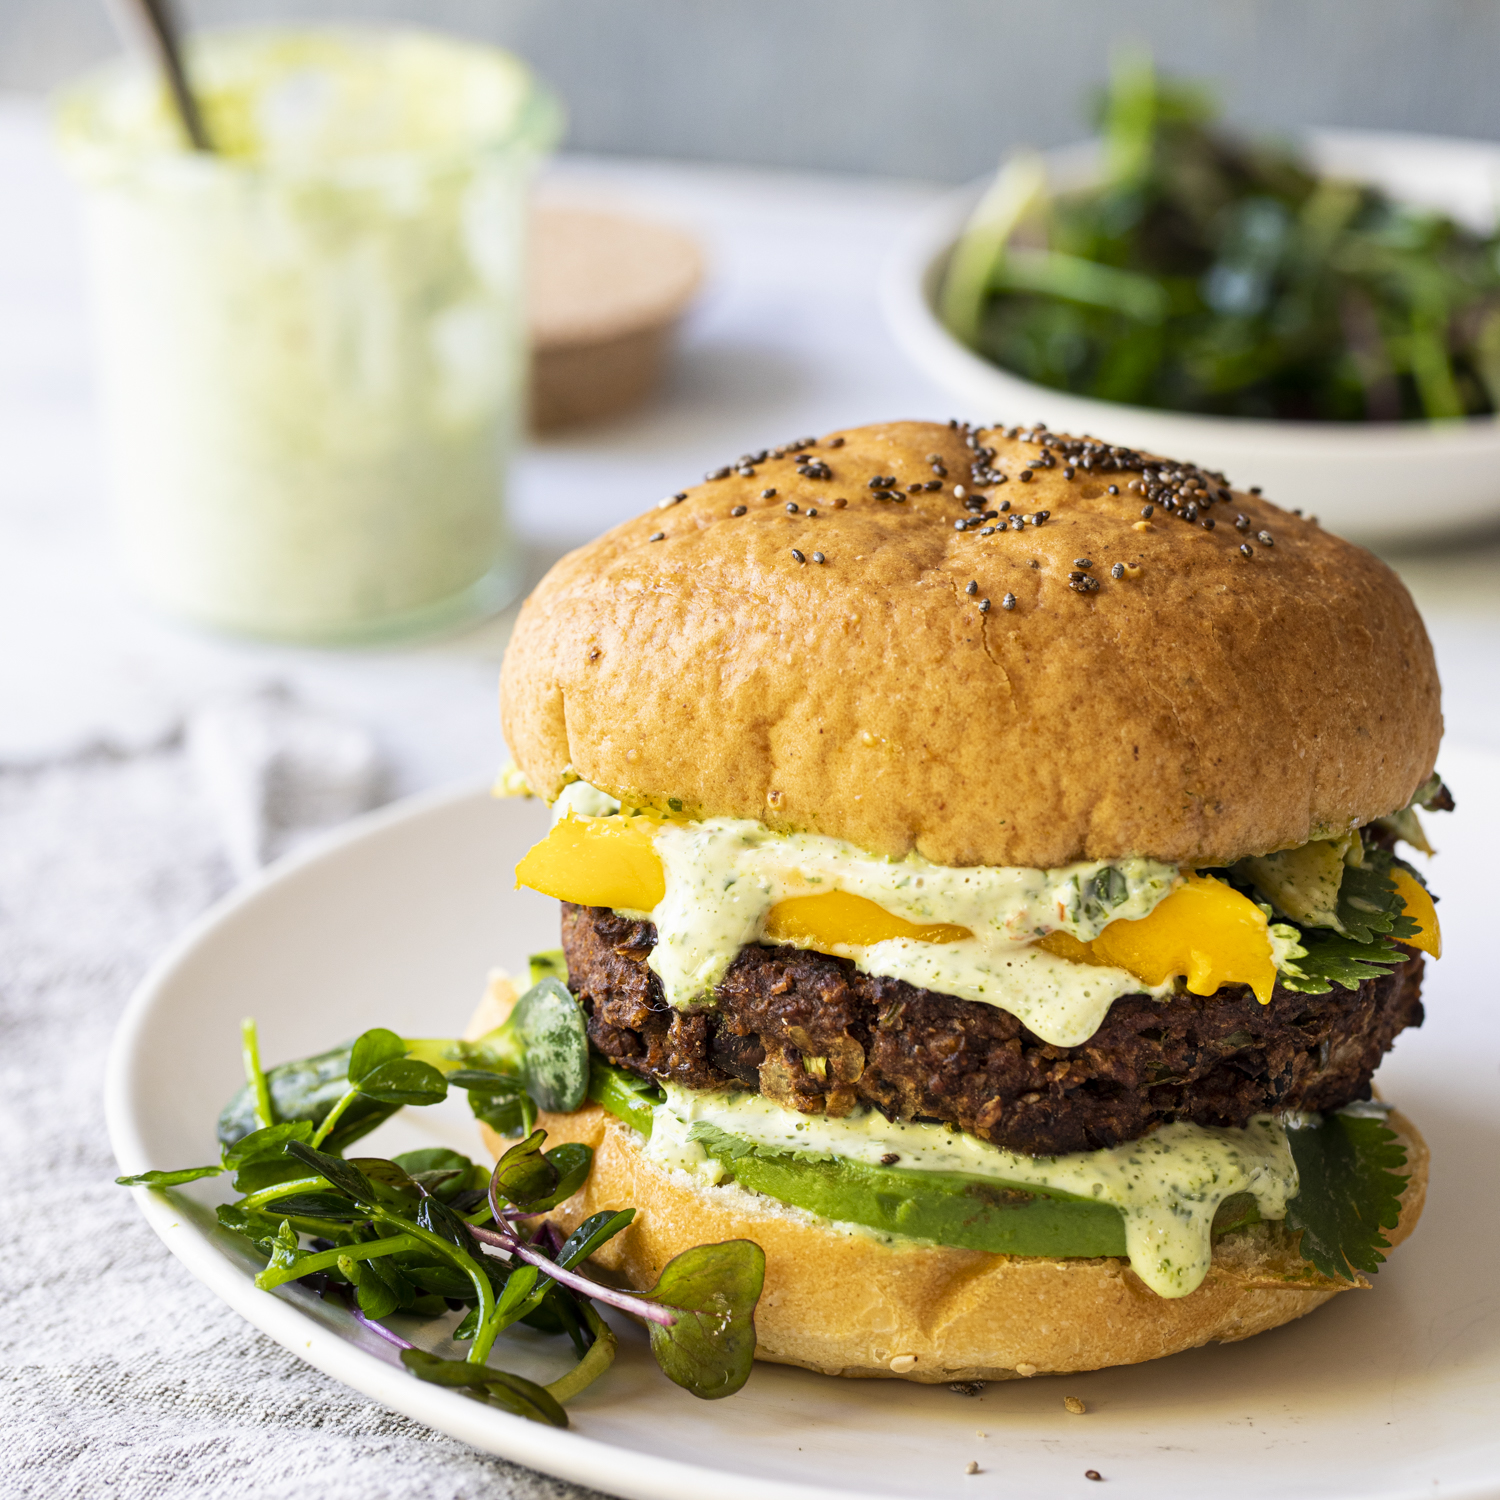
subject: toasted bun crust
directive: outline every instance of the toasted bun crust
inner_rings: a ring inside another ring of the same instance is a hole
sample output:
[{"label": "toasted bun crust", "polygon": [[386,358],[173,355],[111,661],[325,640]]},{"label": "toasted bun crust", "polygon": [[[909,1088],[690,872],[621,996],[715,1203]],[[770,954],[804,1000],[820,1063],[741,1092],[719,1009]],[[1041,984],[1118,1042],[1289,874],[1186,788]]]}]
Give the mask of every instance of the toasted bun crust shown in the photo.
[{"label": "toasted bun crust", "polygon": [[[807,477],[790,455],[703,484],[567,556],[551,570],[522,610],[501,676],[502,714],[509,747],[535,788],[550,799],[571,772],[617,794],[835,836],[892,858],[914,849],[937,863],[1053,867],[1077,859],[1145,854],[1177,863],[1217,863],[1343,830],[1401,807],[1433,768],[1441,729],[1437,672],[1421,619],[1401,582],[1371,554],[1239,490],[1189,521],[1163,507],[1143,521],[1140,467],[1065,470],[1065,458],[1019,481],[1046,448],[990,429],[976,435],[1007,484],[973,471],[963,430],[906,421],[847,430],[806,449],[832,476]],[[1051,513],[1042,527],[957,532],[957,483],[1018,514]],[[1070,585],[1076,559],[1088,559],[1099,588]],[[901,502],[872,495],[871,477],[895,478]],[[930,454],[948,471],[941,492],[905,492],[936,477]],[[1217,494],[1217,480],[1188,469],[1195,495]]]},{"label": "toasted bun crust", "polygon": [[[762,1245],[767,1260],[764,1291],[756,1313],[757,1358],[837,1375],[904,1379],[927,1383],[1075,1372],[1145,1361],[1209,1343],[1238,1341],[1300,1317],[1349,1287],[1320,1276],[1288,1250],[1272,1225],[1221,1239],[1207,1281],[1183,1299],[1163,1299],[1146,1289],[1121,1258],[1042,1260],[906,1242],[894,1244],[729,1186],[710,1187],[645,1160],[638,1149],[639,1135],[595,1105],[570,1115],[542,1115],[550,1144],[581,1140],[597,1153],[586,1187],[551,1216],[566,1233],[590,1213],[634,1205],[638,1217],[595,1258],[595,1264],[626,1286],[648,1288],[673,1256],[697,1244],[747,1237]],[[1397,1113],[1391,1120],[1407,1147],[1410,1176],[1393,1245],[1409,1235],[1422,1210],[1427,1178],[1428,1149],[1412,1125]],[[509,1144],[481,1126],[488,1147],[498,1154]]]}]

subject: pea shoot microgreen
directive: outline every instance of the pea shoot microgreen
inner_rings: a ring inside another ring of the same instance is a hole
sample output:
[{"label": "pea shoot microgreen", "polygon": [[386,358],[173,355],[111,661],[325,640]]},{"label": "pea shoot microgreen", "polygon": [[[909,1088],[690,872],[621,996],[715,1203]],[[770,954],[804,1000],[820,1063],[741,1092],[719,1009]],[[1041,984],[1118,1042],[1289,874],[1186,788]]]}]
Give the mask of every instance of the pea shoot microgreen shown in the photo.
[{"label": "pea shoot microgreen", "polygon": [[[239,1198],[216,1209],[220,1225],[254,1244],[268,1259],[255,1284],[267,1292],[295,1282],[346,1304],[358,1320],[401,1350],[401,1362],[415,1377],[531,1420],[566,1427],[564,1405],[610,1368],[617,1340],[595,1307],[601,1302],[645,1321],[656,1360],[671,1380],[697,1396],[712,1400],[738,1391],[748,1378],[755,1349],[754,1313],[764,1279],[764,1254],[749,1240],[694,1247],[669,1262],[653,1287],[636,1293],[602,1285],[578,1268],[633,1221],[635,1209],[594,1214],[563,1240],[542,1216],[572,1196],[589,1176],[593,1152],[577,1142],[545,1149],[545,1132],[534,1128],[538,1110],[575,1111],[589,1094],[590,1064],[584,1020],[576,1000],[556,976],[545,972],[517,1003],[506,1023],[476,1042],[406,1038],[372,1027],[346,1046],[263,1070],[254,1021],[244,1021],[241,1040],[246,1082],[219,1117],[219,1163],[173,1171],[153,1170],[116,1179],[121,1185],[163,1188],[228,1173]],[[348,1156],[347,1149],[401,1108],[437,1104],[453,1086],[466,1090],[472,1112],[505,1136],[520,1136],[489,1172],[444,1147],[389,1158]],[[570,1339],[578,1363],[546,1387],[487,1363],[500,1333],[518,1323]],[[435,1318],[463,1308],[464,1316],[447,1336],[470,1345],[465,1360],[442,1359],[417,1347],[383,1322],[395,1313]]]}]

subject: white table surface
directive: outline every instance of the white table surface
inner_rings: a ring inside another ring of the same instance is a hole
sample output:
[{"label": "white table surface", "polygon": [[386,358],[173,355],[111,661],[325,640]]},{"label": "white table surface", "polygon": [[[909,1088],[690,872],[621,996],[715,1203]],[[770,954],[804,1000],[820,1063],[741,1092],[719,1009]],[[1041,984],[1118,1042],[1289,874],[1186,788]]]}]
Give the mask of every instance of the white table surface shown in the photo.
[{"label": "white table surface", "polygon": [[[0,104],[0,765],[36,762],[91,745],[135,749],[172,735],[183,711],[206,696],[274,680],[372,727],[394,762],[399,791],[488,771],[502,754],[492,688],[510,615],[449,638],[402,650],[339,652],[294,650],[215,638],[152,618],[123,593],[112,566],[77,212],[71,186],[50,151],[41,103],[12,97]],[[950,400],[904,362],[880,322],[875,295],[880,264],[901,223],[941,189],[885,180],[620,160],[564,158],[549,171],[545,190],[557,196],[614,199],[687,226],[703,240],[711,262],[708,288],[688,323],[670,386],[643,412],[613,425],[531,446],[513,477],[513,505],[536,575],[555,555],[743,451],[838,425],[899,416],[994,415],[953,411]],[[1500,749],[1500,529],[1464,544],[1393,559],[1417,594],[1439,650],[1451,734]]]}]

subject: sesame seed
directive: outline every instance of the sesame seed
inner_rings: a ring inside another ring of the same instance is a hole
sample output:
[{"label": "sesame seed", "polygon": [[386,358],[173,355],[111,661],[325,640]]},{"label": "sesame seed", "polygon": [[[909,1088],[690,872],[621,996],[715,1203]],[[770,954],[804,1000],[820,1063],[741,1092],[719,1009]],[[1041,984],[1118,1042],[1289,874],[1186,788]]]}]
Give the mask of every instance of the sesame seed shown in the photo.
[{"label": "sesame seed", "polygon": [[1094,1481],[1100,1481],[1102,1477],[1098,1470],[1090,1469],[1085,1471],[1084,1478]]},{"label": "sesame seed", "polygon": [[993,526],[985,526],[980,529],[979,535],[984,536],[993,535],[997,528]]},{"label": "sesame seed", "polygon": [[794,502],[788,502],[785,507],[786,512],[789,514],[796,514],[799,509],[798,505]]},{"label": "sesame seed", "polygon": [[972,580],[965,585],[964,593],[971,596],[976,595],[978,586],[976,581]]},{"label": "sesame seed", "polygon": [[1065,1396],[1064,1401],[1065,1408],[1070,1414],[1081,1415],[1086,1413],[1087,1407],[1083,1400],[1075,1396]]},{"label": "sesame seed", "polygon": [[826,560],[824,554],[819,551],[815,551],[812,555],[812,560],[818,564],[824,564]]},{"label": "sesame seed", "polygon": [[1149,519],[1154,513],[1154,505],[1148,504],[1141,508],[1141,517]]},{"label": "sesame seed", "polygon": [[773,487],[765,489],[761,493],[761,498],[774,498],[778,491]]},{"label": "sesame seed", "polygon": [[913,482],[906,485],[907,493],[912,494],[921,493],[925,487],[922,482]]},{"label": "sesame seed", "polygon": [[1033,478],[1033,472],[1029,469],[1023,469],[1018,476],[1020,482],[1025,483],[1031,482]]},{"label": "sesame seed", "polygon": [[880,1164],[888,1166],[896,1164],[900,1159],[899,1154],[893,1152],[889,1152],[883,1154],[880,1158]]},{"label": "sesame seed", "polygon": [[1004,500],[1000,502],[998,509],[1000,513],[1004,513],[1009,511],[1011,507],[1011,502],[1008,500]]},{"label": "sesame seed", "polygon": [[806,559],[803,553],[795,548],[791,548],[791,554],[794,560],[800,564],[805,563]]},{"label": "sesame seed", "polygon": [[1113,496],[1117,496],[1120,492],[1117,484],[1112,484],[1107,487],[1107,493]]},{"label": "sesame seed", "polygon": [[732,507],[730,514],[733,517],[744,516],[747,512],[747,507],[743,504]]},{"label": "sesame seed", "polygon": [[1257,539],[1263,546],[1270,547],[1274,545],[1274,539],[1271,533],[1266,530],[1262,530],[1257,533]]},{"label": "sesame seed", "polygon": [[968,1475],[976,1475],[981,1471],[977,1461],[972,1460],[966,1465],[965,1472]]},{"label": "sesame seed", "polygon": [[1050,517],[1050,512],[1046,510],[1042,510],[1037,512],[1034,516],[1030,518],[1030,523],[1035,527],[1039,527],[1045,523]]},{"label": "sesame seed", "polygon": [[1238,514],[1235,519],[1234,526],[1241,532],[1248,532],[1251,524],[1249,518],[1242,514]]},{"label": "sesame seed", "polygon": [[832,501],[833,509],[845,509],[848,503],[846,498],[842,497],[837,497]]},{"label": "sesame seed", "polygon": [[1091,560],[1087,558],[1075,558],[1074,563],[1075,567],[1082,569],[1087,569],[1092,568],[1093,564]]},{"label": "sesame seed", "polygon": [[1075,476],[1075,470],[1073,466],[1065,466],[1063,472],[1063,477],[1068,480],[1072,480]]},{"label": "sesame seed", "polygon": [[1211,531],[1215,529],[1216,521],[1211,517],[1207,517],[1200,520],[1199,524],[1203,529]]},{"label": "sesame seed", "polygon": [[1257,485],[1249,487],[1249,493],[1258,496],[1262,494],[1262,487]]},{"label": "sesame seed", "polygon": [[956,531],[966,531],[968,523],[966,519],[958,519],[953,522],[953,529]]},{"label": "sesame seed", "polygon": [[846,440],[842,437],[836,437],[829,440],[829,446],[834,449],[841,448],[844,444]]},{"label": "sesame seed", "polygon": [[968,492],[965,486],[961,484],[955,484],[953,491],[954,498],[960,501],[964,500]]},{"label": "sesame seed", "polygon": [[664,539],[665,533],[660,531],[655,533],[648,538],[648,541],[653,543]]},{"label": "sesame seed", "polygon": [[683,501],[687,499],[687,492],[677,492],[672,497],[674,501],[679,502]]},{"label": "sesame seed", "polygon": [[1001,607],[1008,611],[1013,610],[1016,606],[1016,599],[1013,593],[1006,593],[1002,599],[1001,603]]},{"label": "sesame seed", "polygon": [[1117,562],[1110,568],[1110,573],[1113,578],[1117,580],[1123,578],[1125,571],[1124,563]]},{"label": "sesame seed", "polygon": [[716,481],[724,479],[728,477],[731,471],[728,467],[723,467],[715,470],[709,471],[705,474],[706,481]]},{"label": "sesame seed", "polygon": [[1248,558],[1253,557],[1253,549],[1247,544],[1241,544],[1239,550],[1242,555]]},{"label": "sesame seed", "polygon": [[811,518],[815,518],[818,516],[818,512],[816,508],[809,508],[805,513],[806,517]]},{"label": "sesame seed", "polygon": [[940,479],[934,479],[921,486],[915,486],[911,487],[914,493],[916,489],[924,489],[929,492],[939,492],[942,488],[942,484]]},{"label": "sesame seed", "polygon": [[978,607],[981,614],[987,614],[991,607],[989,598],[981,599]]},{"label": "sesame seed", "polygon": [[1009,526],[1012,531],[1020,531],[1024,529],[1025,523],[1024,518],[1018,515],[1013,515],[1009,521]]}]

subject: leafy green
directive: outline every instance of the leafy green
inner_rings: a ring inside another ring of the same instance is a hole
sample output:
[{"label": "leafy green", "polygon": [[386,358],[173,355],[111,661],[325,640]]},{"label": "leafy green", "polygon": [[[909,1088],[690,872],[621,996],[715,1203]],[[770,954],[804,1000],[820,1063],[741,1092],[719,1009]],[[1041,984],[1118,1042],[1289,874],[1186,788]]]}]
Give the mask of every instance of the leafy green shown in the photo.
[{"label": "leafy green", "polygon": [[373,1204],[378,1201],[374,1187],[360,1170],[344,1159],[318,1150],[302,1141],[290,1141],[285,1148],[288,1154],[296,1157],[326,1179],[331,1187],[361,1205]]},{"label": "leafy green", "polygon": [[652,1129],[654,1107],[666,1097],[658,1085],[596,1057],[592,1061],[589,1088],[589,1098],[648,1137]]},{"label": "leafy green", "polygon": [[409,1048],[405,1040],[388,1028],[370,1028],[358,1037],[351,1048],[346,1077],[351,1084],[361,1082],[385,1064],[405,1057]]},{"label": "leafy green", "polygon": [[142,1186],[160,1188],[174,1186],[222,1174],[224,1167],[217,1165],[174,1170],[152,1170],[137,1174],[117,1177],[116,1184],[129,1187]]},{"label": "leafy green", "polygon": [[1278,972],[1278,979],[1285,988],[1301,993],[1318,994],[1327,992],[1335,985],[1353,991],[1370,979],[1381,977],[1408,960],[1409,955],[1383,936],[1365,944],[1333,933],[1303,928],[1300,941],[1306,953],[1286,962]]},{"label": "leafy green", "polygon": [[648,1323],[652,1351],[667,1377],[702,1399],[717,1399],[736,1393],[748,1379],[755,1350],[754,1310],[764,1285],[765,1259],[761,1246],[745,1239],[694,1247],[673,1258],[663,1270],[655,1286],[641,1297],[679,1313],[671,1324]]},{"label": "leafy green", "polygon": [[585,1145],[570,1142],[544,1152],[542,1146],[546,1132],[538,1130],[505,1153],[497,1164],[492,1177],[492,1192],[526,1213],[541,1213],[549,1210],[573,1195],[588,1177],[594,1152]]},{"label": "leafy green", "polygon": [[420,1379],[431,1383],[461,1390],[474,1398],[516,1415],[562,1428],[569,1426],[565,1410],[550,1391],[518,1375],[464,1362],[442,1359],[418,1349],[403,1349],[401,1359],[406,1368]]},{"label": "leafy green", "polygon": [[1339,1113],[1323,1115],[1315,1124],[1287,1131],[1289,1144],[1299,1172],[1300,1190],[1288,1205],[1287,1226],[1301,1231],[1300,1254],[1324,1274],[1345,1280],[1355,1280],[1358,1272],[1375,1273],[1389,1244],[1380,1231],[1394,1228],[1400,1220],[1400,1194],[1408,1178],[1395,1171],[1406,1163],[1406,1153],[1394,1131],[1380,1118]]},{"label": "leafy green", "polygon": [[[353,1043],[304,1059],[284,1063],[270,1069],[265,1076],[277,1121],[303,1121],[318,1128],[349,1091],[348,1075]],[[392,1116],[400,1106],[359,1096],[346,1106],[336,1127],[322,1142],[331,1150],[342,1150]],[[236,1093],[226,1106],[218,1121],[218,1137],[222,1146],[229,1146],[259,1128],[254,1091],[247,1086]]]},{"label": "leafy green", "polygon": [[1084,191],[1051,192],[1036,153],[1020,151],[1007,161],[955,247],[940,297],[942,316],[953,334],[999,365],[1038,383],[1110,401],[1227,416],[1328,421],[1386,421],[1453,418],[1494,412],[1500,404],[1500,236],[1475,234],[1442,214],[1400,204],[1373,187],[1316,176],[1299,152],[1233,138],[1214,127],[1215,107],[1202,89],[1158,78],[1148,56],[1121,55],[1099,113],[1103,150],[1099,180]]},{"label": "leafy green", "polygon": [[1338,895],[1337,917],[1345,935],[1360,943],[1371,945],[1381,934],[1403,939],[1415,936],[1418,929],[1416,921],[1405,914],[1405,903],[1391,879],[1392,857],[1385,850],[1368,850],[1363,865],[1346,867]]},{"label": "leafy green", "polygon": [[524,1079],[526,1090],[540,1108],[552,1112],[572,1112],[579,1108],[587,1095],[589,1060],[586,1019],[576,999],[558,977],[544,976],[520,997],[506,1022],[468,1048],[466,1061]]},{"label": "leafy green", "polygon": [[[1392,871],[1398,863],[1389,851],[1366,839],[1360,847],[1361,865],[1343,865],[1329,921],[1336,920],[1345,931],[1295,920],[1277,925],[1272,931],[1295,935],[1297,947],[1278,956],[1278,980],[1287,990],[1320,995],[1337,985],[1352,991],[1370,979],[1379,978],[1407,961],[1409,954],[1395,944],[1417,935],[1417,922],[1405,913],[1405,903],[1392,880]],[[1224,872],[1224,876],[1254,898],[1261,893],[1255,881],[1255,867],[1268,861],[1246,860]],[[1268,916],[1286,916],[1286,912],[1261,905]]]},{"label": "leafy green", "polygon": [[568,977],[568,971],[564,950],[556,949],[532,954],[529,958],[529,983],[534,985],[549,977],[566,984]]},{"label": "leafy green", "polygon": [[313,1131],[311,1122],[299,1120],[280,1123],[254,1131],[222,1149],[222,1158],[225,1169],[236,1170],[257,1163],[272,1161],[284,1161],[284,1146],[292,1140],[310,1141]]},{"label": "leafy green", "polygon": [[472,1115],[503,1136],[510,1137],[529,1134],[534,1127],[537,1112],[535,1102],[527,1092],[524,1079],[488,1070],[464,1068],[447,1075],[451,1085],[467,1090]]},{"label": "leafy green", "polygon": [[[592,1167],[592,1150],[571,1141],[546,1151],[544,1131],[531,1131],[487,1173],[460,1153],[435,1147],[394,1158],[346,1156],[345,1148],[403,1104],[429,1104],[446,1095],[449,1079],[468,1090],[475,1113],[513,1109],[522,1121],[534,1120],[533,1087],[547,1104],[584,1098],[590,1070],[582,1012],[552,967],[516,1006],[520,1016],[478,1043],[403,1037],[375,1027],[344,1047],[261,1072],[247,1021],[247,1083],[220,1116],[221,1164],[121,1179],[133,1185],[170,1185],[233,1171],[239,1201],[216,1208],[219,1224],[259,1248],[268,1259],[255,1284],[268,1291],[292,1282],[354,1304],[357,1316],[402,1348],[412,1373],[537,1421],[567,1425],[561,1406],[611,1366],[617,1342],[592,1303],[609,1302],[673,1332],[657,1340],[671,1377],[704,1395],[726,1394],[742,1385],[755,1347],[752,1314],[764,1271],[725,1246],[695,1261],[691,1251],[656,1291],[682,1296],[682,1306],[601,1285],[575,1269],[633,1221],[634,1209],[600,1212],[586,1219],[563,1242],[539,1217],[578,1191]],[[547,1389],[487,1365],[497,1334],[518,1321],[572,1341],[579,1363]],[[432,1318],[463,1302],[469,1309],[451,1336],[471,1343],[466,1361],[424,1355],[379,1321],[396,1313]]]}]

